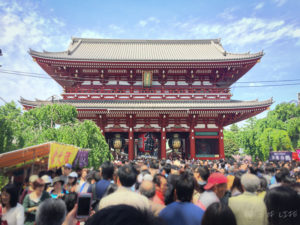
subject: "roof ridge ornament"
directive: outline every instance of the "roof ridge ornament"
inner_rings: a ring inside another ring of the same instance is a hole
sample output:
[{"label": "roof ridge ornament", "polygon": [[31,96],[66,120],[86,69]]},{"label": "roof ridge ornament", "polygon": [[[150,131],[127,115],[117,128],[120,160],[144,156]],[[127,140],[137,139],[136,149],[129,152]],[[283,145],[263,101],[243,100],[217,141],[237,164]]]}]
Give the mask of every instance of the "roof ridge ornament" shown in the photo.
[{"label": "roof ridge ornament", "polygon": [[[72,41],[69,46],[67,51],[68,55],[73,54],[78,48],[82,42],[82,40],[80,40],[77,42],[75,43],[75,42],[73,38]],[[74,46],[74,42],[75,44]]]}]

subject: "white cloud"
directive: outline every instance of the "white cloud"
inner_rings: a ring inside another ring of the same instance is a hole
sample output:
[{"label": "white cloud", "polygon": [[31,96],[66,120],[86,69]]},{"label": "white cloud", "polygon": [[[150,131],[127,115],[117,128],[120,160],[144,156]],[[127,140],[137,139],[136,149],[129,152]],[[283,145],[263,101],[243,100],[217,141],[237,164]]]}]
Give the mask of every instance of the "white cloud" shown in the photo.
[{"label": "white cloud", "polygon": [[85,30],[79,31],[76,33],[76,37],[89,38],[105,38],[107,37],[102,34],[102,33],[92,30],[87,29]]},{"label": "white cloud", "polygon": [[138,23],[139,26],[144,27],[149,24],[152,23],[156,24],[160,23],[160,20],[154,17],[150,17],[144,20],[140,20]]},{"label": "white cloud", "polygon": [[280,7],[284,5],[288,0],[271,0],[277,5],[275,6]]},{"label": "white cloud", "polygon": [[[34,62],[28,53],[29,48],[39,50],[46,49],[52,51],[59,50],[67,48],[64,44],[70,39],[62,34],[61,30],[64,26],[63,22],[56,18],[47,19],[35,11],[35,7],[30,7],[32,10],[28,10],[29,7],[16,2],[17,1],[5,2],[1,1],[0,4],[0,28],[1,26],[0,38],[1,48],[4,55],[0,58],[2,66],[0,70],[8,70],[32,72],[44,74],[43,77],[48,77],[44,71]],[[59,95],[62,91],[60,86],[53,79],[44,79],[14,75],[10,74],[0,73],[0,84],[1,82],[0,96],[7,101],[15,100],[19,100],[20,96],[30,99],[38,98],[43,99],[47,98],[52,95]]]},{"label": "white cloud", "polygon": [[149,16],[148,21],[156,23],[160,23],[160,20],[154,17],[150,17]]},{"label": "white cloud", "polygon": [[254,9],[257,10],[258,10],[264,7],[264,2],[261,2],[257,4]]},{"label": "white cloud", "polygon": [[108,26],[110,27],[109,28],[115,32],[116,33],[123,33],[124,31],[124,29],[119,26],[115,25],[116,24],[112,24]]},{"label": "white cloud", "polygon": [[263,46],[267,47],[273,43],[279,40],[283,40],[294,39],[298,42],[300,41],[300,27],[293,24],[288,24],[283,20],[269,20],[252,17],[250,18],[243,18],[236,20],[223,24],[221,23],[209,24],[198,22],[193,22],[187,23],[186,21],[183,23],[176,23],[176,27],[183,30],[182,33],[186,34],[191,38],[211,38],[222,37],[222,43],[228,45],[232,47],[239,46],[244,46],[248,44],[255,44],[261,42],[263,43]]},{"label": "white cloud", "polygon": [[148,22],[145,20],[140,20],[139,23],[140,26],[142,27],[146,26]]},{"label": "white cloud", "polygon": [[231,20],[235,18],[234,13],[238,8],[237,7],[233,7],[231,8],[226,8],[219,16],[224,19],[229,20],[227,19]]}]

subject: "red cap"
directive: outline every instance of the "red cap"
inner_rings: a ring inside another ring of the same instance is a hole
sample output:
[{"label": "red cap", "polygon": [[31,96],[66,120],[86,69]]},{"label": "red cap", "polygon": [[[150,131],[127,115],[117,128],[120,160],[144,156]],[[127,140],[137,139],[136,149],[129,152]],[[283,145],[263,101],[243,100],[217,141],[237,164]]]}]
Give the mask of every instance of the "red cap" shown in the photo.
[{"label": "red cap", "polygon": [[223,174],[219,173],[212,173],[209,177],[207,183],[204,187],[205,190],[208,190],[215,186],[216,184],[220,184],[227,183],[227,176],[226,178]]}]

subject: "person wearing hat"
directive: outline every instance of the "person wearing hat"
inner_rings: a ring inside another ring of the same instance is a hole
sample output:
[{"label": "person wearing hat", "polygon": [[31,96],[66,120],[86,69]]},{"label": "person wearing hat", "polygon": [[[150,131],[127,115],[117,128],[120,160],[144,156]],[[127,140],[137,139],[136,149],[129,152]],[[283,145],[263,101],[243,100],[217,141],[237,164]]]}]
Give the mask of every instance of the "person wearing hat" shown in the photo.
[{"label": "person wearing hat", "polygon": [[60,176],[58,176],[53,178],[53,189],[50,193],[52,198],[60,198],[64,196],[66,194],[68,194],[68,191],[67,191],[63,188],[64,182],[63,178]]},{"label": "person wearing hat", "polygon": [[52,178],[51,180],[50,176],[46,175],[44,175],[40,178],[45,182],[45,191],[47,191],[48,193],[52,190],[52,186],[51,188],[52,184]]},{"label": "person wearing hat", "polygon": [[69,175],[67,180],[68,180],[65,186],[65,190],[69,192],[75,192],[77,187],[77,183],[78,175],[76,172],[71,172]]},{"label": "person wearing hat", "polygon": [[63,168],[63,175],[61,177],[66,185],[68,182],[68,177],[69,175],[72,171],[72,165],[68,163],[64,165]]},{"label": "person wearing hat", "polygon": [[19,203],[22,204],[23,204],[24,199],[26,195],[31,193],[33,190],[33,184],[38,178],[38,176],[36,175],[31,175],[29,178],[29,185],[25,187],[19,199]]},{"label": "person wearing hat", "polygon": [[50,197],[49,193],[48,193],[44,190],[45,186],[45,185],[44,181],[40,178],[39,178],[33,182],[33,191],[29,194],[27,194],[24,200],[23,205],[25,213],[25,225],[33,225],[35,221],[35,218],[38,207],[41,203],[42,202]]},{"label": "person wearing hat", "polygon": [[219,202],[221,198],[225,195],[227,188],[227,179],[223,174],[219,173],[212,173],[209,177],[207,181],[207,184],[204,186],[205,192],[201,194],[197,204],[199,206],[203,209],[205,210],[208,206],[215,202]]}]

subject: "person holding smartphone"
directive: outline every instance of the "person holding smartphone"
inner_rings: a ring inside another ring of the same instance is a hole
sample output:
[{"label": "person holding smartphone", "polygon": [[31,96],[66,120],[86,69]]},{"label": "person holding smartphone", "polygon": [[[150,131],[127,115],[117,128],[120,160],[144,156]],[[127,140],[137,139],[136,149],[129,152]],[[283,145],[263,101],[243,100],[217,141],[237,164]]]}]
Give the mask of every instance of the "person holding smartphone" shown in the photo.
[{"label": "person holding smartphone", "polygon": [[[80,223],[89,220],[87,219],[96,213],[91,209],[92,198],[92,194],[90,193],[80,193],[77,195],[77,199],[76,203],[73,208],[69,211],[68,207],[68,203],[67,208],[68,214],[65,219],[63,224],[61,225],[80,225]],[[74,202],[75,192],[70,194],[73,196],[70,198],[74,199],[70,201]],[[65,202],[67,203],[68,201],[68,193],[65,197]]]}]

